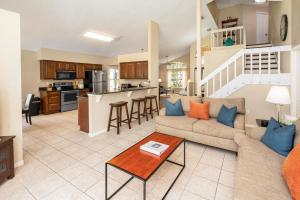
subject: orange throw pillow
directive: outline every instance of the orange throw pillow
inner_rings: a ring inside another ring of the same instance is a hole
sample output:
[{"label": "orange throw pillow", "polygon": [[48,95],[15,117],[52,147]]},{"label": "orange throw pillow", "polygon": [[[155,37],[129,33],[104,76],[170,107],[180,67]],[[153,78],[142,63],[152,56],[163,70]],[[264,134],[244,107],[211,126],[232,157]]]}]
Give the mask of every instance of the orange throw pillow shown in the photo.
[{"label": "orange throw pillow", "polygon": [[300,200],[300,174],[299,176],[300,168],[300,144],[297,145],[297,146],[293,148],[293,149],[285,160],[283,164],[282,172],[285,180],[288,186],[293,200]]},{"label": "orange throw pillow", "polygon": [[203,103],[198,103],[191,101],[190,102],[190,111],[188,115],[189,117],[194,118],[205,120],[208,120],[209,118],[209,102],[206,102],[202,104]]}]

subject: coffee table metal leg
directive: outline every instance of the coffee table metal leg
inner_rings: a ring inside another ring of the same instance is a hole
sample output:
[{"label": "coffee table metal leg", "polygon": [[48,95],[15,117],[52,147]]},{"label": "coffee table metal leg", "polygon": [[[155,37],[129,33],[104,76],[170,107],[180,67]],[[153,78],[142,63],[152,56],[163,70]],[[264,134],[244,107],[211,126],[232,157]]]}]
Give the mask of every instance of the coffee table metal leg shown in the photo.
[{"label": "coffee table metal leg", "polygon": [[185,153],[186,149],[185,151],[186,145],[186,140],[184,140],[183,144],[184,142],[184,162],[183,167],[185,167],[186,155],[186,151]]},{"label": "coffee table metal leg", "polygon": [[143,188],[143,200],[146,200],[146,181],[144,181]]},{"label": "coffee table metal leg", "polygon": [[108,189],[107,188],[107,163],[105,163],[105,200],[107,200],[107,193]]}]

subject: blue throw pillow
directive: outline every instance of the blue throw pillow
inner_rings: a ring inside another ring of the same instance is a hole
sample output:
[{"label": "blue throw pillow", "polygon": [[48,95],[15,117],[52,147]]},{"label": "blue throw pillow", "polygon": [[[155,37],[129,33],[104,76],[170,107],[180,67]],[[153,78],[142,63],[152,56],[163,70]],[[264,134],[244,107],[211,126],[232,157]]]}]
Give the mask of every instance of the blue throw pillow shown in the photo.
[{"label": "blue throw pillow", "polygon": [[237,112],[237,108],[236,106],[231,108],[228,108],[224,105],[223,104],[218,114],[217,119],[218,122],[230,127],[234,128],[234,123],[236,116]]},{"label": "blue throw pillow", "polygon": [[296,128],[295,125],[282,126],[280,123],[273,118],[271,118],[268,125],[267,129],[264,135],[261,140],[262,142],[263,143],[271,149],[280,154],[280,155],[287,156],[292,149],[293,147],[294,140]]},{"label": "blue throw pillow", "polygon": [[184,116],[185,114],[183,110],[181,99],[179,99],[173,104],[168,100],[167,99],[165,105],[166,107],[166,116]]}]

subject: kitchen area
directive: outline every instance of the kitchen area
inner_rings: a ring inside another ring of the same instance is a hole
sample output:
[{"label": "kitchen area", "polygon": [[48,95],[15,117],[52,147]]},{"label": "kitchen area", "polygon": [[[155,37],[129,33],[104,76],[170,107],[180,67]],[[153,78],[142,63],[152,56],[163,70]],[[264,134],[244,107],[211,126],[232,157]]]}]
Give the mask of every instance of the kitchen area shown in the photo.
[{"label": "kitchen area", "polygon": [[106,131],[110,105],[112,103],[120,101],[127,101],[129,109],[131,106],[131,99],[144,97],[148,95],[158,95],[157,87],[153,87],[148,79],[148,61],[143,60],[141,61],[125,62],[119,63],[118,68],[113,71],[107,70],[102,70],[102,64],[77,63],[46,60],[40,60],[40,74],[41,80],[49,80],[48,87],[39,87],[41,102],[41,110],[42,114],[51,114],[61,112],[65,112],[78,109],[78,124],[81,131],[88,133],[92,136]]}]

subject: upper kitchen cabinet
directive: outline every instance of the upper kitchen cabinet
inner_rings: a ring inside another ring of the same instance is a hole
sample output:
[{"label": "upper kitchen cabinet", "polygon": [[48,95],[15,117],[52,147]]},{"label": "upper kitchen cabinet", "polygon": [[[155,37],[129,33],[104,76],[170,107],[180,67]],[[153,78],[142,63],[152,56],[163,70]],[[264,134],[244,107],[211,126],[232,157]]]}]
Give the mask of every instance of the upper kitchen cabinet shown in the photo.
[{"label": "upper kitchen cabinet", "polygon": [[142,61],[140,62],[136,62],[136,67],[135,65],[136,71],[136,78],[139,79],[148,79],[148,62],[146,61]]},{"label": "upper kitchen cabinet", "polygon": [[56,79],[56,73],[59,72],[76,72],[76,78],[79,79],[84,79],[85,77],[85,71],[90,70],[102,70],[102,66],[101,64],[97,64],[77,63],[60,61],[42,60],[40,62],[40,74],[41,80],[50,79]]},{"label": "upper kitchen cabinet", "polygon": [[86,71],[91,70],[102,70],[102,65],[98,64],[84,64],[84,67]]},{"label": "upper kitchen cabinet", "polygon": [[76,65],[76,78],[79,79],[84,79],[85,77],[85,71],[84,64],[79,63],[77,64]]},{"label": "upper kitchen cabinet", "polygon": [[141,61],[137,62],[132,62],[124,63],[120,63],[120,79],[148,79],[148,62],[146,61]]},{"label": "upper kitchen cabinet", "polygon": [[54,79],[56,78],[56,74],[57,66],[56,62],[54,61],[41,60],[40,63],[40,75],[41,79]]},{"label": "upper kitchen cabinet", "polygon": [[57,62],[57,71],[76,71],[76,65],[75,63],[63,62]]}]

